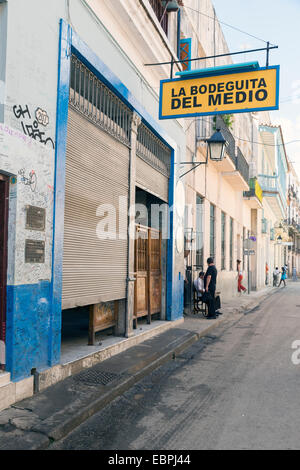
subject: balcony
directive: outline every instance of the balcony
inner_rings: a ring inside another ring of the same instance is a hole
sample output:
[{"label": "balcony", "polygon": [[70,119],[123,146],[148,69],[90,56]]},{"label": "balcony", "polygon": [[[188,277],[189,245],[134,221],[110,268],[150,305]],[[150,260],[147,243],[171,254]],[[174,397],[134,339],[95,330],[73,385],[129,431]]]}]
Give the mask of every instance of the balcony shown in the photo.
[{"label": "balcony", "polygon": [[292,233],[300,233],[300,224],[293,218],[289,218],[284,220],[285,224],[288,225],[289,228]]},{"label": "balcony", "polygon": [[275,241],[275,230],[276,229],[272,228],[270,230],[270,239],[271,241]]},{"label": "balcony", "polygon": [[233,188],[240,191],[249,191],[249,166],[246,160],[239,147],[237,147],[237,155],[235,158],[235,170],[233,171],[223,173],[224,176]]},{"label": "balcony", "polygon": [[244,191],[243,195],[244,197],[245,202],[253,209],[258,209],[262,208],[263,191],[262,190],[256,178],[251,178],[249,181],[249,191]]},{"label": "balcony", "polygon": [[241,151],[236,145],[235,140],[230,130],[224,121],[221,115],[215,117],[214,130],[211,125],[210,131],[210,135],[207,135],[207,128],[204,133],[203,128],[202,130],[203,125],[200,120],[197,130],[197,142],[201,142],[205,138],[209,138],[215,129],[220,129],[227,142],[225,157],[221,162],[217,162],[211,161],[210,163],[217,171],[221,172],[224,177],[234,189],[243,191],[249,190],[248,182],[249,178],[249,166]]},{"label": "balcony", "polygon": [[268,198],[268,203],[278,219],[283,219],[286,213],[286,198],[284,193],[281,187],[278,176],[263,175],[258,175],[258,180],[263,192],[263,197]]}]

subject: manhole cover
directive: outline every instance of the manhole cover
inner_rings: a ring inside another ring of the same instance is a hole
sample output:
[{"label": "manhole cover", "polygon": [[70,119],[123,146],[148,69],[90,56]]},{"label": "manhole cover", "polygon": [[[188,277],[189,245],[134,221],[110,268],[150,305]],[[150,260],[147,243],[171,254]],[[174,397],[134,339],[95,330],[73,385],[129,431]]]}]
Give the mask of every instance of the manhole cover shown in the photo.
[{"label": "manhole cover", "polygon": [[119,377],[119,375],[114,373],[104,371],[94,370],[86,370],[74,376],[74,381],[88,384],[93,385],[106,385]]}]

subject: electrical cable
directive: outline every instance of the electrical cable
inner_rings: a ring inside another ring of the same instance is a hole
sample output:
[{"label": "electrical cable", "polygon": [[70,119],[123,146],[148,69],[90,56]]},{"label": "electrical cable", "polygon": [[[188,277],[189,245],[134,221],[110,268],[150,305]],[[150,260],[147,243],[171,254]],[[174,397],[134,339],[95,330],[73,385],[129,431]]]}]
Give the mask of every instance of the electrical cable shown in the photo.
[{"label": "electrical cable", "polygon": [[[300,142],[300,140],[296,140],[290,141],[286,143],[280,144],[267,144],[260,142],[253,141],[251,140],[243,139],[240,137],[236,136],[231,132],[234,138],[241,141],[248,142],[253,144],[270,146],[273,147],[284,146],[294,143]],[[200,119],[205,122],[210,123],[212,122],[210,120],[200,117],[192,120],[190,124],[185,131],[187,131],[190,127],[193,122],[198,120]]]},{"label": "electrical cable", "polygon": [[[220,19],[217,19],[218,23],[222,24],[235,30],[251,37],[267,44],[268,42],[249,33],[238,28],[234,26],[219,20]],[[199,14],[200,15],[207,17],[215,21],[217,20],[213,17],[193,8],[184,5],[184,8],[189,9]],[[274,46],[275,44],[270,43],[271,46]]]}]

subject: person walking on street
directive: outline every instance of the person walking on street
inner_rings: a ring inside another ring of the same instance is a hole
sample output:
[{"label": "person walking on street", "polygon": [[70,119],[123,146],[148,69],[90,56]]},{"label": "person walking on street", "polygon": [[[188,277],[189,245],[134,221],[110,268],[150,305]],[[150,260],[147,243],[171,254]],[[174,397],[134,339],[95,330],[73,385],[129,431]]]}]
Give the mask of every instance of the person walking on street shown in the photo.
[{"label": "person walking on street", "polygon": [[204,300],[208,305],[208,318],[216,318],[215,303],[215,296],[217,276],[217,270],[214,264],[214,260],[210,256],[207,260],[208,267],[204,277],[204,283],[205,287]]},{"label": "person walking on street", "polygon": [[278,284],[278,280],[280,272],[278,268],[279,267],[276,267],[273,272],[273,285],[275,288]]},{"label": "person walking on street", "polygon": [[237,264],[238,280],[238,292],[240,293],[242,292],[244,293],[248,290],[242,285],[243,275],[243,274],[241,266],[241,260],[237,260]]},{"label": "person walking on street", "polygon": [[287,277],[286,271],[284,267],[282,267],[281,278],[280,282],[278,287],[280,287],[280,286],[282,282],[284,283],[284,287],[286,287],[286,281],[285,281]]}]

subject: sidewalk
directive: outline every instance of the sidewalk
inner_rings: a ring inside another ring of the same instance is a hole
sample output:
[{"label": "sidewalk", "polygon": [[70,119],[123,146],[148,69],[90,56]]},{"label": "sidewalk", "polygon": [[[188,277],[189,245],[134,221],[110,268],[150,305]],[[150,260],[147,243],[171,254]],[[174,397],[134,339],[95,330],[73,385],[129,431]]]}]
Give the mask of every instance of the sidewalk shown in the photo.
[{"label": "sidewalk", "polygon": [[15,450],[46,449],[53,442],[61,439],[79,425],[127,390],[157,367],[170,360],[230,317],[244,313],[259,306],[262,301],[278,289],[269,287],[259,292],[233,299],[231,303],[224,303],[222,307],[223,314],[215,320],[207,320],[198,315],[186,315],[184,323],[125,351],[62,381],[31,397],[13,405],[0,413],[0,450]]}]

